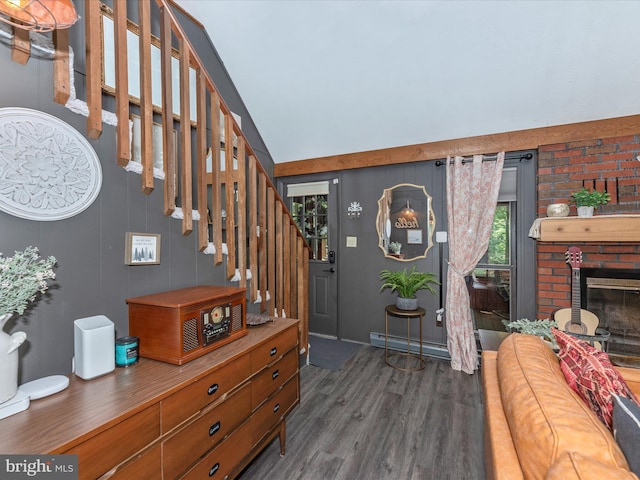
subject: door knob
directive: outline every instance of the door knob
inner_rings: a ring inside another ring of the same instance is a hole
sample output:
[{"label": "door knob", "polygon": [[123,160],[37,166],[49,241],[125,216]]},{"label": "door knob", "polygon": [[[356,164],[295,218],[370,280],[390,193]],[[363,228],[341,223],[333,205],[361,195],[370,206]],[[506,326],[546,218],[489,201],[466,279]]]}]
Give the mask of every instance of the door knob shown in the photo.
[{"label": "door knob", "polygon": [[323,271],[333,273],[335,273],[336,269],[333,267],[331,267],[331,268],[323,270]]}]

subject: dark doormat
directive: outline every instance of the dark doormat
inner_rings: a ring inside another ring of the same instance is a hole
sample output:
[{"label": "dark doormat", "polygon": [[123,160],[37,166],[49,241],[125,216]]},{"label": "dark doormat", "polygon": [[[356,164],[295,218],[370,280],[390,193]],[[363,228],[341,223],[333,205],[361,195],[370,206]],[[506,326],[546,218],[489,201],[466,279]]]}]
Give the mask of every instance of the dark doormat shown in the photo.
[{"label": "dark doormat", "polygon": [[325,338],[314,335],[309,335],[309,360],[310,364],[319,367],[332,370],[339,370],[349,358],[351,358],[359,349],[362,345],[358,343],[349,342]]}]

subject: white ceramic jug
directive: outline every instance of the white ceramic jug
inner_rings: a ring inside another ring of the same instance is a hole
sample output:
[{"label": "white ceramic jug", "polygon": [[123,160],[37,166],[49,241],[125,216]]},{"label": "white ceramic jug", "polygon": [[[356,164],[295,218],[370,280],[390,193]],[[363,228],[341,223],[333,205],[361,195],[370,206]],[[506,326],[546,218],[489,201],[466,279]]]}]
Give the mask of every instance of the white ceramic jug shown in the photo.
[{"label": "white ceramic jug", "polygon": [[[27,337],[26,332],[16,332],[10,335],[0,330],[0,403],[6,402],[16,395],[18,386],[17,382],[18,378],[18,363],[19,359],[18,350],[19,346],[23,344]],[[5,323],[12,317],[12,314],[4,314],[0,316],[0,329],[4,328]]]}]

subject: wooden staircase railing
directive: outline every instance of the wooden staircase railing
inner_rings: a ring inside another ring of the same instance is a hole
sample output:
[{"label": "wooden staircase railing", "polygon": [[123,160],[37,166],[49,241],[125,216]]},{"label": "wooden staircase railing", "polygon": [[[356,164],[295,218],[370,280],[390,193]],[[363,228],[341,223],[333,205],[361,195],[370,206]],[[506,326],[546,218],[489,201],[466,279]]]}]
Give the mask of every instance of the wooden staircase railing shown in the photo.
[{"label": "wooden staircase railing", "polygon": [[[176,210],[176,182],[179,188],[183,235],[193,232],[193,201],[197,204],[198,220],[197,225],[198,247],[200,251],[213,247],[213,265],[223,264],[223,243],[227,251],[226,277],[247,288],[247,270],[251,273],[249,301],[259,303],[261,312],[274,316],[286,316],[300,319],[302,349],[308,344],[308,274],[309,248],[284,203],[208,73],[166,0],[155,0],[160,12],[160,60],[161,64],[164,189],[164,215],[172,215]],[[154,188],[152,131],[154,115],[151,79],[151,0],[129,3],[138,5],[140,102],[141,188],[143,194],[150,194]],[[117,155],[119,165],[126,166],[131,158],[129,122],[131,104],[128,89],[127,0],[113,0],[115,88]],[[86,35],[86,101],[88,105],[87,136],[98,139],[102,131],[102,58],[101,3],[94,0],[84,0],[84,16]],[[54,57],[54,98],[64,104],[69,90],[69,77],[64,75],[65,61],[68,69],[68,38],[66,32],[54,34],[56,53]],[[172,63],[174,36],[177,41],[180,87],[180,119],[193,119],[191,108],[192,94],[196,99],[195,121],[180,121],[178,159],[175,154]],[[196,70],[196,92],[190,88],[190,70]],[[207,171],[207,152],[211,152],[212,171]],[[224,144],[224,171],[220,147]],[[178,172],[179,182],[174,181]]]}]

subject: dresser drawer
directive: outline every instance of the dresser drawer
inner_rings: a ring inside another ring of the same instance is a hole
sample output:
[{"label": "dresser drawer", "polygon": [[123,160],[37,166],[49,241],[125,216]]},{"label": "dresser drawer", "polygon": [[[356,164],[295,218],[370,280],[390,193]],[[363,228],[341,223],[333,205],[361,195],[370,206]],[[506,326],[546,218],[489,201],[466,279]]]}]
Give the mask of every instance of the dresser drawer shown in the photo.
[{"label": "dresser drawer", "polygon": [[252,397],[252,409],[256,408],[262,403],[274,392],[280,387],[293,375],[298,371],[298,355],[295,348],[285,354],[283,358],[256,375],[251,381]]},{"label": "dresser drawer", "polygon": [[184,426],[167,440],[163,442],[163,465],[164,477],[169,479],[176,478],[188,467],[231,432],[250,415],[251,408],[250,406],[251,390],[248,383],[239,390],[212,409]]},{"label": "dresser drawer", "polygon": [[299,395],[299,376],[295,375],[271,398],[257,410],[251,418],[252,428],[252,446],[257,444],[268,432],[292,407],[298,403]]},{"label": "dresser drawer", "polygon": [[264,343],[251,351],[251,374],[256,373],[269,364],[276,360],[289,350],[297,345],[298,332],[296,328],[289,328],[281,334]]},{"label": "dresser drawer", "polygon": [[250,374],[250,360],[247,354],[218,369],[162,401],[162,432],[166,433],[201,410],[207,405],[215,401],[244,381]]},{"label": "dresser drawer", "polygon": [[[251,427],[250,422],[245,422],[244,424],[217,446],[180,479],[183,480],[224,479],[243,459],[249,453],[252,446],[251,437]],[[165,479],[168,478],[165,474]]]},{"label": "dresser drawer", "polygon": [[154,447],[140,454],[135,458],[117,468],[114,473],[105,475],[105,480],[130,480],[134,479],[139,480],[146,479],[153,480],[162,478],[162,467],[161,446],[159,441]]},{"label": "dresser drawer", "polygon": [[[64,453],[77,454],[79,463],[78,472],[80,479],[95,479],[144,448],[154,440],[160,436],[160,406],[156,404],[104,431]],[[100,408],[97,404],[95,408]]]}]

